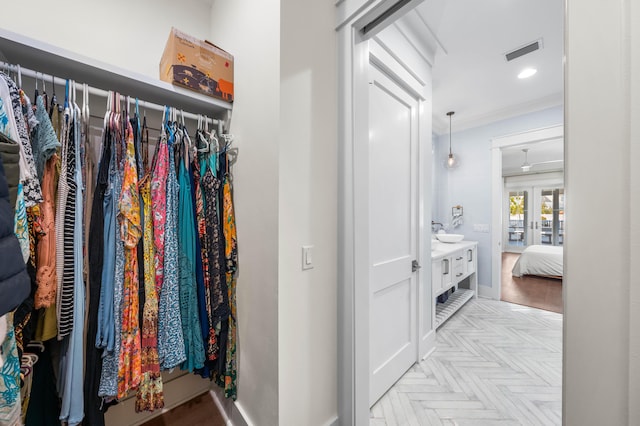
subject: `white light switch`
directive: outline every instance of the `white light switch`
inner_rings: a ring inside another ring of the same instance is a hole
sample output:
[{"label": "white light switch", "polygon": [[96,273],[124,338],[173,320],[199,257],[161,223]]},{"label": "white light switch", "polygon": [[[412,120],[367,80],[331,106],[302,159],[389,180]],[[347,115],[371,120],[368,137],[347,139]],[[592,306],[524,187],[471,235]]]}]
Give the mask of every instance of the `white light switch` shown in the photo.
[{"label": "white light switch", "polygon": [[311,246],[302,246],[302,270],[312,269],[314,267],[313,262],[313,250],[314,246],[310,245]]},{"label": "white light switch", "polygon": [[488,233],[490,232],[489,225],[487,224],[474,224],[473,227],[473,231],[475,232],[484,233]]}]

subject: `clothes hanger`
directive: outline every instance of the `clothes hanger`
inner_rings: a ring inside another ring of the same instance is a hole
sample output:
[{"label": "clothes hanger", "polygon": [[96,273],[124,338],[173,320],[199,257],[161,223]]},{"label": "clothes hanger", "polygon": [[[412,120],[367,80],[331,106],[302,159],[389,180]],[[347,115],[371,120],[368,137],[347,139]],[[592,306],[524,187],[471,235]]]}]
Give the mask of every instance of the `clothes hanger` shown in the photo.
[{"label": "clothes hanger", "polygon": [[198,147],[200,146],[200,143],[204,144],[203,148],[197,148],[197,152],[204,153],[208,153],[210,150],[210,146],[206,136],[206,130],[203,131],[203,127],[206,129],[207,127],[207,117],[200,115],[199,118],[200,118],[198,131],[196,134],[196,143]]},{"label": "clothes hanger", "polygon": [[89,96],[89,87],[87,83],[83,83],[83,96],[82,115],[83,127],[84,127],[83,131],[87,140],[89,135],[90,129],[90,119]]},{"label": "clothes hanger", "polygon": [[43,73],[41,73],[42,83],[43,91],[42,95],[45,111],[48,111],[49,109],[49,102],[48,95],[46,91],[46,87],[45,78]]},{"label": "clothes hanger", "polygon": [[36,70],[35,81],[35,89],[33,101],[35,106],[35,102],[36,102],[39,95],[38,80],[38,73]]},{"label": "clothes hanger", "polygon": [[18,88],[21,89],[22,89],[22,77],[20,64],[17,64],[17,78]]},{"label": "clothes hanger", "polygon": [[49,107],[49,114],[50,118],[52,117],[53,113],[54,105],[58,104],[57,103],[57,99],[55,91],[55,78],[52,74],[51,78],[52,82],[52,96],[51,101]]},{"label": "clothes hanger", "polygon": [[192,142],[189,135],[185,122],[184,116],[184,112],[185,111],[181,110],[181,121],[183,133],[183,138],[182,136],[184,148],[183,153],[185,168],[188,169],[191,161],[191,157],[193,150]]},{"label": "clothes hanger", "polygon": [[26,347],[29,349],[38,349],[41,353],[44,352],[45,348],[44,343],[41,341],[33,340],[28,343]]},{"label": "clothes hanger", "polygon": [[109,91],[107,95],[105,117],[104,115],[103,125],[103,129],[107,129],[110,124],[111,120],[111,108],[113,92]]},{"label": "clothes hanger", "polygon": [[142,149],[142,157],[143,165],[145,172],[148,171],[149,143],[149,131],[147,126],[146,113],[143,118],[141,132],[140,140]]}]

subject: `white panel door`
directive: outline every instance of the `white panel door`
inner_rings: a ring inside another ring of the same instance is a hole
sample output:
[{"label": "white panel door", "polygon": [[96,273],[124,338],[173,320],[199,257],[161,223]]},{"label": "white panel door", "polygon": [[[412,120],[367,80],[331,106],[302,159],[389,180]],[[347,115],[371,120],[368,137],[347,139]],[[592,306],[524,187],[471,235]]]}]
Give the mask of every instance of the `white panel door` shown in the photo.
[{"label": "white panel door", "polygon": [[417,287],[416,273],[412,272],[412,261],[417,257],[417,187],[418,101],[375,66],[370,64],[369,109],[369,220],[370,332],[370,405],[374,404],[417,360]]}]

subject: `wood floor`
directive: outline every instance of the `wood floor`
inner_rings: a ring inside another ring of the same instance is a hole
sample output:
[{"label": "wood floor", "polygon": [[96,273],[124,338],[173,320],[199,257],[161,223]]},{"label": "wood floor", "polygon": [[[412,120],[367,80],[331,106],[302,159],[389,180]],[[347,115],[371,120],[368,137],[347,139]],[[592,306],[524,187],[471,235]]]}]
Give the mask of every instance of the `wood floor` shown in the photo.
[{"label": "wood floor", "polygon": [[143,424],[143,426],[182,426],[186,425],[193,426],[226,426],[225,422],[209,393],[205,393],[201,395]]},{"label": "wood floor", "polygon": [[370,410],[370,426],[421,425],[497,426],[512,425],[561,425],[562,341],[562,315],[551,312],[494,300],[479,299],[468,302],[437,331],[437,348],[428,358],[414,365]]},{"label": "wood floor", "polygon": [[532,276],[514,277],[511,274],[512,268],[519,256],[517,253],[503,253],[502,258],[502,281],[501,300],[522,305],[533,307],[559,313],[563,313],[562,294],[562,280]]}]

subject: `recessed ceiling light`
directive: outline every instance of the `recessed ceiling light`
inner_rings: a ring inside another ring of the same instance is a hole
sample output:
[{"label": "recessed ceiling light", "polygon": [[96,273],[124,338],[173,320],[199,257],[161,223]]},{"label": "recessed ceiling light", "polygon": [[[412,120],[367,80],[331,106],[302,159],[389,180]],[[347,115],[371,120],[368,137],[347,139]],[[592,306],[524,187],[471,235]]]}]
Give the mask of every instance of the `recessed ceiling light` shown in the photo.
[{"label": "recessed ceiling light", "polygon": [[520,79],[524,79],[532,76],[537,73],[537,69],[533,68],[526,68],[518,74],[518,78]]}]

